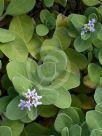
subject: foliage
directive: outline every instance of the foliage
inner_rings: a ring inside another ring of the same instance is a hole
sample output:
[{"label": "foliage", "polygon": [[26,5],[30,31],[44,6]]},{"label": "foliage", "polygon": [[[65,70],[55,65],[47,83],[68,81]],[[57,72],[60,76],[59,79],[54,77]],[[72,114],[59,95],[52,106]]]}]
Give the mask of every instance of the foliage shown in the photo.
[{"label": "foliage", "polygon": [[0,136],[102,136],[102,4],[101,0],[60,0],[0,0],[0,76]]}]

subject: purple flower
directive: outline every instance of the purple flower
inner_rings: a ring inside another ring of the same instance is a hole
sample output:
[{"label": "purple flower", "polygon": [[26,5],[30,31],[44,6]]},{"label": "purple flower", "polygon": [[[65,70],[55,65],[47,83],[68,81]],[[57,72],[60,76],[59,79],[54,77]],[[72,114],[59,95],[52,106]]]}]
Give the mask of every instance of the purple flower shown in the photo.
[{"label": "purple flower", "polygon": [[26,103],[26,101],[21,99],[20,102],[21,103],[17,106],[21,108],[21,110],[24,110]]},{"label": "purple flower", "polygon": [[95,32],[95,28],[94,27],[90,27],[90,32]]},{"label": "purple flower", "polygon": [[91,21],[94,23],[96,23],[96,19],[94,17]]},{"label": "purple flower", "polygon": [[27,100],[25,106],[25,108],[29,110],[30,111],[32,106],[32,102],[31,104],[30,100]]},{"label": "purple flower", "polygon": [[81,36],[88,32],[95,32],[95,27],[96,19],[94,18],[90,20],[89,21],[89,22],[82,27],[81,32]]},{"label": "purple flower", "polygon": [[22,109],[20,110],[22,110],[26,108],[27,109],[30,111],[32,109],[30,108],[34,106],[35,107],[37,107],[37,106],[42,104],[42,102],[40,102],[40,100],[42,97],[43,96],[38,96],[38,95],[35,89],[31,91],[30,90],[29,88],[26,94],[25,92],[24,94],[26,98],[27,99],[23,100],[21,98],[20,103],[18,106]]},{"label": "purple flower", "polygon": [[85,26],[82,28],[81,35],[84,35],[87,31],[87,29],[85,27]]},{"label": "purple flower", "polygon": [[32,96],[32,98],[36,96],[35,95],[36,90],[35,89],[31,91],[30,90],[29,88],[27,93],[24,93],[25,97],[28,99],[30,99]]}]

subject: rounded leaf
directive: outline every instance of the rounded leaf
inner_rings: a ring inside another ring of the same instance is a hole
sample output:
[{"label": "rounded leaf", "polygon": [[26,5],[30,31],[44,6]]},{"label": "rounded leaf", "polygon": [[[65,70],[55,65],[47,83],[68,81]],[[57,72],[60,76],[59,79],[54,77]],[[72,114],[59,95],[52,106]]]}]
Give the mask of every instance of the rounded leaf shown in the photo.
[{"label": "rounded leaf", "polygon": [[75,124],[77,125],[73,125],[70,129],[69,132],[70,136],[81,136],[82,130],[82,129],[79,125]]},{"label": "rounded leaf", "polygon": [[21,0],[23,1],[19,0],[14,0],[10,1],[10,2],[6,10],[6,14],[9,15],[11,15],[16,16],[14,15],[19,15],[29,12],[31,9],[32,11],[32,9],[34,6],[36,2],[35,0],[28,0],[30,1],[26,0]]},{"label": "rounded leaf", "polygon": [[21,37],[24,41],[28,43],[31,39],[33,35],[34,27],[33,23],[32,18],[26,15],[20,15],[22,16],[17,16],[13,17],[13,18],[10,24],[9,29],[11,31],[16,32],[20,37],[21,35]]},{"label": "rounded leaf", "polygon": [[3,13],[4,9],[4,0],[0,0],[0,17]]},{"label": "rounded leaf", "polygon": [[84,3],[85,4],[89,6],[94,6],[100,3],[99,0],[82,0]]},{"label": "rounded leaf", "polygon": [[90,63],[88,66],[88,73],[89,77],[91,80],[93,82],[97,84],[100,82],[100,78],[102,74],[102,69],[98,64]]},{"label": "rounded leaf", "polygon": [[83,54],[79,53],[74,50],[70,48],[69,47],[66,51],[66,52],[68,56],[70,61],[74,63],[81,69],[87,68],[86,67],[88,63],[88,60],[87,59]]},{"label": "rounded leaf", "polygon": [[0,126],[0,136],[12,136],[12,132],[10,128],[6,126]]},{"label": "rounded leaf", "polygon": [[22,99],[18,96],[14,98],[8,105],[6,111],[6,117],[11,120],[17,120],[21,119],[25,116],[26,116],[27,113],[26,110],[21,110],[19,106],[18,108],[19,102],[20,104],[20,99]]},{"label": "rounded leaf", "polygon": [[61,133],[62,136],[69,136],[69,131],[67,127],[63,128],[63,129]]},{"label": "rounded leaf", "polygon": [[87,19],[84,15],[73,14],[71,18],[71,21],[75,28],[79,30],[82,28],[85,23],[86,23]]},{"label": "rounded leaf", "polygon": [[94,129],[91,133],[91,135],[89,136],[102,136],[102,132],[97,129]]},{"label": "rounded leaf", "polygon": [[39,36],[43,36],[47,35],[49,31],[48,27],[42,24],[40,24],[36,26],[36,32]]},{"label": "rounded leaf", "polygon": [[98,55],[99,61],[102,66],[102,49],[100,49]]},{"label": "rounded leaf", "polygon": [[21,62],[22,62],[26,60],[28,55],[28,51],[25,43],[21,37],[18,36],[20,35],[18,35],[14,33],[13,33],[15,36],[16,37],[15,40],[14,40],[10,42],[4,43],[5,44],[0,43],[0,50],[11,60],[15,60]]},{"label": "rounded leaf", "polygon": [[68,116],[66,115],[68,114],[63,113],[59,113],[55,121],[54,126],[57,132],[60,132],[64,129],[62,128],[68,127],[69,129],[72,124],[72,121],[70,117]]},{"label": "rounded leaf", "polygon": [[[11,128],[12,132],[12,136],[18,136],[22,133],[24,126],[24,124],[22,122],[18,121],[13,121],[6,119],[3,120],[1,125],[3,126],[7,126],[7,127]],[[8,135],[7,134],[7,136],[8,136]]]},{"label": "rounded leaf", "polygon": [[101,87],[97,87],[95,91],[94,98],[97,104],[102,102],[102,88]]},{"label": "rounded leaf", "polygon": [[0,41],[1,43],[5,43],[9,42],[14,41],[16,37],[15,34],[5,29],[0,28]]},{"label": "rounded leaf", "polygon": [[45,3],[46,7],[50,7],[53,6],[54,2],[54,0],[44,0],[44,5]]},{"label": "rounded leaf", "polygon": [[92,45],[90,40],[84,40],[79,37],[75,39],[74,44],[74,49],[75,47],[76,51],[81,52],[85,51],[91,47]]},{"label": "rounded leaf", "polygon": [[53,29],[54,28],[56,23],[55,18],[47,9],[45,9],[41,11],[40,14],[40,19],[42,23],[46,25],[49,29]]},{"label": "rounded leaf", "polygon": [[101,122],[102,117],[102,113],[97,111],[88,111],[86,115],[86,122],[90,129],[97,129],[102,130],[102,120]]},{"label": "rounded leaf", "polygon": [[55,106],[51,105],[43,105],[39,107],[39,112],[40,116],[47,118],[55,116],[57,114],[58,110]]}]

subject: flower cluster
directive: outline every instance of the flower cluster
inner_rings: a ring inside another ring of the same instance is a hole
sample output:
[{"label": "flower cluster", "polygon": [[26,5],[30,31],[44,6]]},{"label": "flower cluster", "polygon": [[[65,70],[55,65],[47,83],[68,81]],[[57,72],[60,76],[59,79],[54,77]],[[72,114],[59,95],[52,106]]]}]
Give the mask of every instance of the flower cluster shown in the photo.
[{"label": "flower cluster", "polygon": [[90,20],[89,21],[86,25],[85,23],[81,30],[81,35],[83,35],[88,32],[95,32],[95,27],[96,19],[94,18]]},{"label": "flower cluster", "polygon": [[42,104],[43,103],[39,101],[42,97],[43,96],[38,96],[38,95],[35,89],[31,91],[32,90],[28,89],[27,93],[24,93],[26,99],[24,100],[21,99],[20,102],[20,104],[18,105],[21,109],[22,110],[26,108],[27,109],[30,111],[32,109],[30,108],[34,106],[35,107],[37,107],[37,106]]}]

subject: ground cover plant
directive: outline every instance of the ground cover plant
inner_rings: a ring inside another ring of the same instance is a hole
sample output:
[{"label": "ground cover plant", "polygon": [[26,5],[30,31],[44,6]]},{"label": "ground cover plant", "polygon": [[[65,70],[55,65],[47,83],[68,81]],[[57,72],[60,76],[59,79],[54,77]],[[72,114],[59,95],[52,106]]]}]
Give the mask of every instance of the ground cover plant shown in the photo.
[{"label": "ground cover plant", "polygon": [[100,0],[28,0],[0,0],[0,136],[102,136],[102,1]]}]

